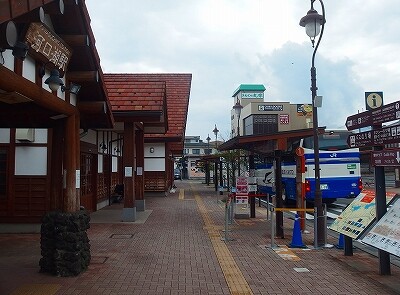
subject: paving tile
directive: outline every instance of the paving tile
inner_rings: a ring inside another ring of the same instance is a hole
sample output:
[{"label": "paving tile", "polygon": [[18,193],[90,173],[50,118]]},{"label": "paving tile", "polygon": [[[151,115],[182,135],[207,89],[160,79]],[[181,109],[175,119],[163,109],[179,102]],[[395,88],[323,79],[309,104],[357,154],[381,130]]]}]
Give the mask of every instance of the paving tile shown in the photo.
[{"label": "paving tile", "polygon": [[[68,278],[60,278],[39,272],[40,246],[40,235],[20,235],[4,234],[0,236],[0,294],[11,294],[22,286],[31,284],[58,285],[57,295],[64,294],[123,294],[281,294],[400,294],[400,269],[392,265],[392,276],[378,276],[378,259],[370,254],[357,250],[353,257],[344,257],[342,251],[335,249],[311,250],[307,251],[291,250],[301,260],[297,261],[282,260],[270,246],[270,226],[264,209],[257,208],[257,218],[249,222],[241,221],[230,226],[233,241],[221,242],[224,226],[224,209],[217,201],[220,197],[209,187],[196,182],[183,181],[176,184],[185,191],[184,199],[179,199],[179,194],[170,194],[167,198],[151,197],[146,198],[146,206],[153,211],[143,224],[93,223],[88,231],[91,245],[92,262],[87,271],[76,277]],[[277,244],[287,245],[291,240],[293,221],[285,216],[285,239],[276,239]],[[304,243],[312,245],[313,233],[303,237]],[[296,272],[295,268],[306,268],[310,272]]]}]

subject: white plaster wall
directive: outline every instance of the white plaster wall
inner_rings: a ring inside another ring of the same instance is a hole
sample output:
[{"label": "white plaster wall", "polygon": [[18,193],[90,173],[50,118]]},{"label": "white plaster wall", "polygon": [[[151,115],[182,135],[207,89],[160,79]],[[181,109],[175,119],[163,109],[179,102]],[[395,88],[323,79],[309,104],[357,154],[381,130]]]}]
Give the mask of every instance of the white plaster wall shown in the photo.
[{"label": "white plaster wall", "polygon": [[[144,146],[144,157],[165,157],[165,144],[161,143],[145,143]],[[150,153],[150,148],[153,147],[154,149],[154,153]]]},{"label": "white plaster wall", "polygon": [[0,128],[0,143],[10,143],[10,129],[6,128]]},{"label": "white plaster wall", "polygon": [[118,158],[116,157],[112,157],[112,172],[118,172]]},{"label": "white plaster wall", "polygon": [[47,143],[48,139],[48,129],[35,129],[35,143]]},{"label": "white plaster wall", "polygon": [[[85,136],[81,138],[81,141],[93,144],[96,144],[96,131],[90,129],[90,131],[89,129],[87,135],[85,135]],[[83,130],[80,130],[80,132],[83,132]]]},{"label": "white plaster wall", "polygon": [[98,157],[98,173],[103,173],[103,155],[99,154]]},{"label": "white plaster wall", "polygon": [[165,158],[145,158],[144,161],[144,171],[165,171]]},{"label": "white plaster wall", "polygon": [[32,147],[22,146],[20,147],[16,147],[15,175],[47,175],[47,147]]},{"label": "white plaster wall", "polygon": [[[145,143],[144,146],[144,171],[165,171],[165,154],[166,156],[165,148],[165,144],[163,143]],[[150,148],[154,148],[154,152],[150,154]]]},{"label": "white plaster wall", "polygon": [[35,82],[35,80],[36,72],[35,74],[36,69],[35,65],[35,61],[32,57],[28,56],[27,56],[24,61],[23,63],[22,72],[22,76],[28,80],[32,82]]},{"label": "white plaster wall", "polygon": [[70,93],[70,104],[74,105],[75,106],[76,106],[77,100],[77,95],[72,93]]},{"label": "white plaster wall", "polygon": [[4,66],[9,69],[9,70],[14,71],[14,56],[12,54],[12,50],[4,50],[6,51],[2,53],[4,60]]}]

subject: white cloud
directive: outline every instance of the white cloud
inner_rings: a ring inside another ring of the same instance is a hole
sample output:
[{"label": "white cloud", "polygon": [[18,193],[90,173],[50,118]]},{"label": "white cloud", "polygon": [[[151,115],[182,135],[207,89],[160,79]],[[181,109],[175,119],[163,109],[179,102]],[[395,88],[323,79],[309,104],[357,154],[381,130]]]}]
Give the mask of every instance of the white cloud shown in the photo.
[{"label": "white cloud", "polygon": [[[233,105],[232,92],[242,83],[264,84],[267,88],[265,98],[272,101],[310,102],[310,72],[312,48],[303,28],[299,27],[299,20],[310,9],[310,1],[288,0],[273,1],[257,0],[151,0],[147,1],[131,0],[119,0],[118,2],[86,0],[104,72],[138,73],[142,72],[179,72],[192,73],[193,77],[186,135],[199,135],[204,139],[211,134],[215,123],[226,140],[230,132],[230,111]],[[400,99],[400,90],[397,86],[400,76],[400,43],[397,38],[400,32],[400,7],[396,0],[337,0],[333,1],[325,0],[327,22],[323,38],[316,56],[318,93],[324,96],[323,108],[319,110],[320,124],[332,128],[343,127],[346,117],[364,108],[364,92],[378,90],[384,91],[384,102],[388,103]],[[321,13],[320,1],[315,1],[315,9]]]}]

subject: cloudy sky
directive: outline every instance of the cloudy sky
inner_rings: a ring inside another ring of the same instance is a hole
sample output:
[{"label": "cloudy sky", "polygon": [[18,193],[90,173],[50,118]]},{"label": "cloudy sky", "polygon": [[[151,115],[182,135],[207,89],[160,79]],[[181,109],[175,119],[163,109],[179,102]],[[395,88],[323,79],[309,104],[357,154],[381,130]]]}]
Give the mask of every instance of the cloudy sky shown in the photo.
[{"label": "cloudy sky", "polygon": [[[104,73],[193,73],[186,135],[200,135],[204,141],[208,134],[214,139],[212,131],[215,123],[220,131],[219,139],[230,139],[230,112],[234,104],[232,93],[241,84],[264,84],[267,89],[265,93],[265,101],[288,101],[292,103],[311,103],[310,71],[313,49],[304,29],[299,26],[299,21],[310,8],[310,0],[122,0],[110,1],[86,0],[102,66]],[[400,6],[397,0],[324,0],[327,21],[324,34],[316,56],[318,94],[323,96],[323,106],[319,111],[319,125],[333,129],[344,128],[346,117],[365,110],[364,93],[370,91],[383,91],[385,104],[400,100]],[[315,1],[315,9],[322,14],[320,3]]]}]

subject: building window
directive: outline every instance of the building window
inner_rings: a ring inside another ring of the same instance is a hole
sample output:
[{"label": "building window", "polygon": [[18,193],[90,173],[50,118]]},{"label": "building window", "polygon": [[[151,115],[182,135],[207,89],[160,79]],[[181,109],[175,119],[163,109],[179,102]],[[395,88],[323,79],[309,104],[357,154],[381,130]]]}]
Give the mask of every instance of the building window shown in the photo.
[{"label": "building window", "polygon": [[200,154],[200,149],[192,149],[192,154]]},{"label": "building window", "polygon": [[244,128],[245,132],[244,135],[252,135],[269,134],[274,133],[278,131],[278,115],[276,114],[271,114],[267,115],[253,115],[246,118],[245,117],[244,124]]},{"label": "building window", "polygon": [[3,148],[0,148],[0,199],[2,199],[6,198],[7,192],[7,164],[8,156],[7,149]]}]

